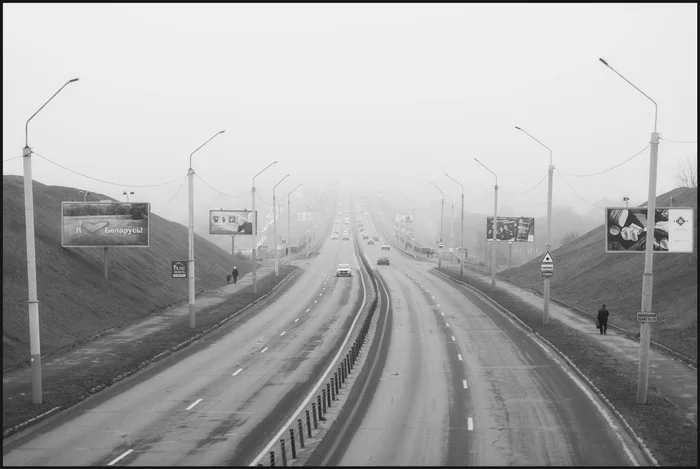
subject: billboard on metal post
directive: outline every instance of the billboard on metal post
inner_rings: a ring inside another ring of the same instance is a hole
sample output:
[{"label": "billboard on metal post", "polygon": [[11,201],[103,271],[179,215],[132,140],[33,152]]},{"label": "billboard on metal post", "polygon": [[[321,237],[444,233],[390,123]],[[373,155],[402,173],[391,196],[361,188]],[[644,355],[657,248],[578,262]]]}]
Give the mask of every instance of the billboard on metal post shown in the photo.
[{"label": "billboard on metal post", "polygon": [[62,202],[61,210],[62,226],[62,247],[150,247],[150,203],[109,202]]},{"label": "billboard on metal post", "polygon": [[[643,253],[646,249],[648,221],[647,216],[647,207],[616,207],[614,208],[605,208],[606,221],[605,228],[605,252],[632,252]],[[653,252],[692,253],[694,249],[694,210],[690,208],[675,208],[661,207],[655,209],[653,236]]]},{"label": "billboard on metal post", "polygon": [[[534,235],[535,219],[531,217],[498,217],[496,237],[496,241],[515,242],[534,242]],[[487,217],[486,230],[486,240],[492,242],[493,240],[493,217]]]},{"label": "billboard on metal post", "polygon": [[[234,236],[245,235],[252,235],[253,231],[253,219],[251,210],[209,210],[209,234],[221,234]],[[258,222],[257,211],[255,212],[256,220],[256,225]]]},{"label": "billboard on metal post", "polygon": [[313,221],[313,212],[298,212],[297,215],[297,222],[308,221]]}]

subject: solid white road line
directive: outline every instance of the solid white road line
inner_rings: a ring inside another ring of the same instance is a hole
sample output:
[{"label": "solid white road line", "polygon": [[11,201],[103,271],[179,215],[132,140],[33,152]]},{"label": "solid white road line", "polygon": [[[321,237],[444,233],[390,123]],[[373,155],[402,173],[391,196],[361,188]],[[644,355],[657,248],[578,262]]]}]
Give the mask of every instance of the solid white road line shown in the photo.
[{"label": "solid white road line", "polygon": [[263,353],[267,350],[268,350],[268,347],[266,347],[260,352]]},{"label": "solid white road line", "polygon": [[286,331],[284,331],[279,335],[282,336],[286,334]]},{"label": "solid white road line", "polygon": [[473,422],[472,418],[468,418],[468,430],[472,431],[473,429]]},{"label": "solid white road line", "polygon": [[108,463],[108,466],[114,465],[116,463],[126,456],[132,452],[133,452],[133,449],[130,449],[115,459]]},{"label": "solid white road line", "polygon": [[467,381],[465,378],[463,381],[463,388],[466,389],[468,388]]},{"label": "solid white road line", "polygon": [[234,372],[232,376],[235,376],[239,374],[243,369],[244,368],[242,368],[238,369],[235,373]]},{"label": "solid white road line", "polygon": [[186,410],[190,410],[191,409],[195,406],[200,402],[203,400],[201,399],[199,399],[193,403],[188,407],[187,406]]},{"label": "solid white road line", "polygon": [[459,361],[463,361],[462,356],[461,354],[457,354]]}]

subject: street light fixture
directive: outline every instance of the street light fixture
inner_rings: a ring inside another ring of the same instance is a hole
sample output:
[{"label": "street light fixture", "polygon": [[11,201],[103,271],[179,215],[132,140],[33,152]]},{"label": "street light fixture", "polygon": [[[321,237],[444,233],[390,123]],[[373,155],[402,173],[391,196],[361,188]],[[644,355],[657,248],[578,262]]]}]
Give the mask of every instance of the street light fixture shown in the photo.
[{"label": "street light fixture", "polygon": [[[657,129],[658,106],[656,102],[609,65],[606,61],[600,58],[600,62],[613,71],[652,102],[655,106],[654,129],[651,134],[650,165],[647,210],[647,237],[645,249],[645,264],[643,276],[641,313],[652,313],[653,277],[653,238],[649,239],[650,233],[653,237],[656,205],[656,189],[658,154],[659,136]],[[638,375],[637,403],[646,404],[647,400],[649,365],[649,353],[651,329],[651,323],[641,322],[640,327],[640,349]]]},{"label": "street light fixture", "polygon": [[283,182],[290,174],[286,174],[273,188],[273,215],[274,235],[275,257],[275,276],[278,276],[279,269],[278,266],[278,259],[277,238],[276,219],[277,221],[276,204],[275,188]]},{"label": "street light fixture", "polygon": [[84,202],[86,202],[86,200],[87,196],[91,193],[88,191],[81,191],[83,190],[79,191],[79,194],[84,195]]},{"label": "street light fixture", "polygon": [[127,202],[130,202],[129,197],[129,195],[134,195],[134,193],[133,191],[127,192],[128,191],[123,191],[123,195],[125,195],[127,199]]},{"label": "street light fixture", "polygon": [[443,233],[443,223],[444,201],[445,193],[436,185],[431,181],[430,183],[442,194],[441,201],[441,211],[440,232],[440,236],[438,248],[439,248],[439,253],[438,268],[441,268],[442,255],[443,243],[442,237]]},{"label": "street light fixture", "polygon": [[274,161],[267,166],[253,177],[251,193],[252,197],[252,215],[253,219],[252,242],[251,252],[252,266],[252,274],[253,292],[255,296],[257,293],[257,261],[256,256],[257,252],[256,245],[257,219],[255,208],[255,178],[261,174],[271,166],[277,163],[279,161]]},{"label": "street light fixture", "polygon": [[291,212],[290,199],[290,195],[300,187],[303,185],[301,183],[293,189],[293,190],[289,192],[287,196],[288,202],[288,208],[287,212],[288,216],[288,234],[286,246],[287,246],[288,260],[291,266]]},{"label": "street light fixture", "polygon": [[[546,248],[546,251],[549,252],[551,247],[551,220],[552,202],[553,180],[553,173],[554,167],[552,161],[552,150],[522,128],[515,126],[516,129],[521,131],[527,135],[549,151],[550,155],[550,160],[548,170],[548,191],[547,214]],[[549,323],[550,288],[550,277],[544,277],[544,297],[543,320],[543,325],[548,325]]]},{"label": "street light fixture", "polygon": [[494,175],[495,179],[494,206],[494,219],[492,229],[493,229],[492,242],[492,257],[491,261],[492,265],[492,281],[491,279],[492,290],[495,291],[496,289],[496,247],[497,225],[497,206],[498,192],[497,175],[477,159],[475,157],[474,160]]},{"label": "street light fixture", "polygon": [[39,311],[37,289],[34,214],[32,169],[31,162],[31,149],[28,143],[28,124],[64,87],[73,82],[78,81],[78,77],[68,81],[25,122],[25,146],[23,150],[24,188],[25,216],[25,225],[27,252],[28,304],[30,339],[30,355],[32,379],[32,402],[40,405],[43,401],[41,366]]},{"label": "street light fixture", "polygon": [[464,193],[464,189],[463,185],[450,176],[446,172],[445,175],[456,183],[460,186],[462,190],[461,195],[461,240],[460,257],[463,257],[460,261],[460,277],[463,278],[463,265],[466,260],[464,253]]},{"label": "street light fixture", "polygon": [[193,181],[194,171],[192,168],[192,156],[214,138],[225,131],[223,130],[218,132],[190,154],[189,160],[188,179],[188,188],[189,194],[188,198],[189,212],[188,237],[188,271],[189,311],[190,327],[195,329],[195,275],[194,246],[194,210],[193,187]]}]

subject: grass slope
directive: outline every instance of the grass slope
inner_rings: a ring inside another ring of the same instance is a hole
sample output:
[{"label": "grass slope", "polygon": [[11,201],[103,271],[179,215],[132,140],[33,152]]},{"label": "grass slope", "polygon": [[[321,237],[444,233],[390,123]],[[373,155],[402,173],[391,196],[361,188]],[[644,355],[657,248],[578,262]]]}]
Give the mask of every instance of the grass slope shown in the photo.
[{"label": "grass slope", "polygon": [[[142,318],[188,298],[188,281],[170,278],[171,260],[186,260],[188,256],[188,232],[185,226],[171,222],[151,213],[151,239],[149,248],[113,248],[109,250],[109,279],[104,279],[103,252],[101,248],[61,248],[61,201],[83,200],[77,189],[57,186],[49,186],[33,181],[34,197],[37,276],[42,356],[86,340],[101,332]],[[3,176],[3,369],[29,359],[28,296],[23,180],[22,176]],[[198,293],[223,284],[232,264],[232,256],[196,234],[195,239],[196,267],[196,289]],[[250,271],[251,266],[237,259],[238,270],[243,274]],[[95,195],[104,201],[110,197]]]},{"label": "grass slope", "polygon": [[[644,254],[605,254],[603,224],[563,247],[551,251],[555,264],[555,271],[551,283],[551,295],[556,298],[586,311],[597,311],[601,303],[605,303],[611,314],[611,321],[629,330],[637,330],[636,314],[641,308],[642,276],[644,269]],[[695,219],[695,254],[654,254],[653,273],[653,311],[657,312],[659,322],[653,326],[652,340],[692,358],[697,359],[697,215]],[[520,284],[542,290],[543,286],[539,258],[515,268],[503,271],[498,275]],[[678,188],[670,192],[657,197],[657,206],[668,206],[670,197],[674,196],[674,207],[697,207],[697,189]]]}]

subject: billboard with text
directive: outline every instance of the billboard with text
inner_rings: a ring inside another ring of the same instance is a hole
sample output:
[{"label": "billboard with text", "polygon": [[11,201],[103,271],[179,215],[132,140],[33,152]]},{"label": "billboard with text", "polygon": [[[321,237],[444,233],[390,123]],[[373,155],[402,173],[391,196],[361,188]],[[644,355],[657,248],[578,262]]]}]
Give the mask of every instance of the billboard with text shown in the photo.
[{"label": "billboard with text", "polygon": [[[534,234],[535,220],[531,217],[498,217],[497,224],[496,241],[513,242],[534,242]],[[493,217],[487,217],[486,235],[487,241],[493,241]]]},{"label": "billboard with text", "polygon": [[313,212],[298,212],[297,215],[297,222],[309,221],[313,221]]},{"label": "billboard with text", "polygon": [[62,202],[61,212],[62,220],[62,247],[150,247],[150,203],[98,202]]},{"label": "billboard with text", "polygon": [[[252,211],[248,210],[218,210],[209,210],[209,234],[219,234],[235,236],[244,235],[252,235],[253,231],[253,224]],[[257,210],[256,213],[256,223],[258,222],[257,217]]]},{"label": "billboard with text", "polygon": [[[643,253],[646,248],[648,224],[646,207],[616,207],[605,209],[606,222],[605,229],[605,252],[632,252]],[[694,249],[694,210],[690,208],[666,208],[662,207],[655,210],[653,236],[653,252],[686,253],[692,253]]]}]

